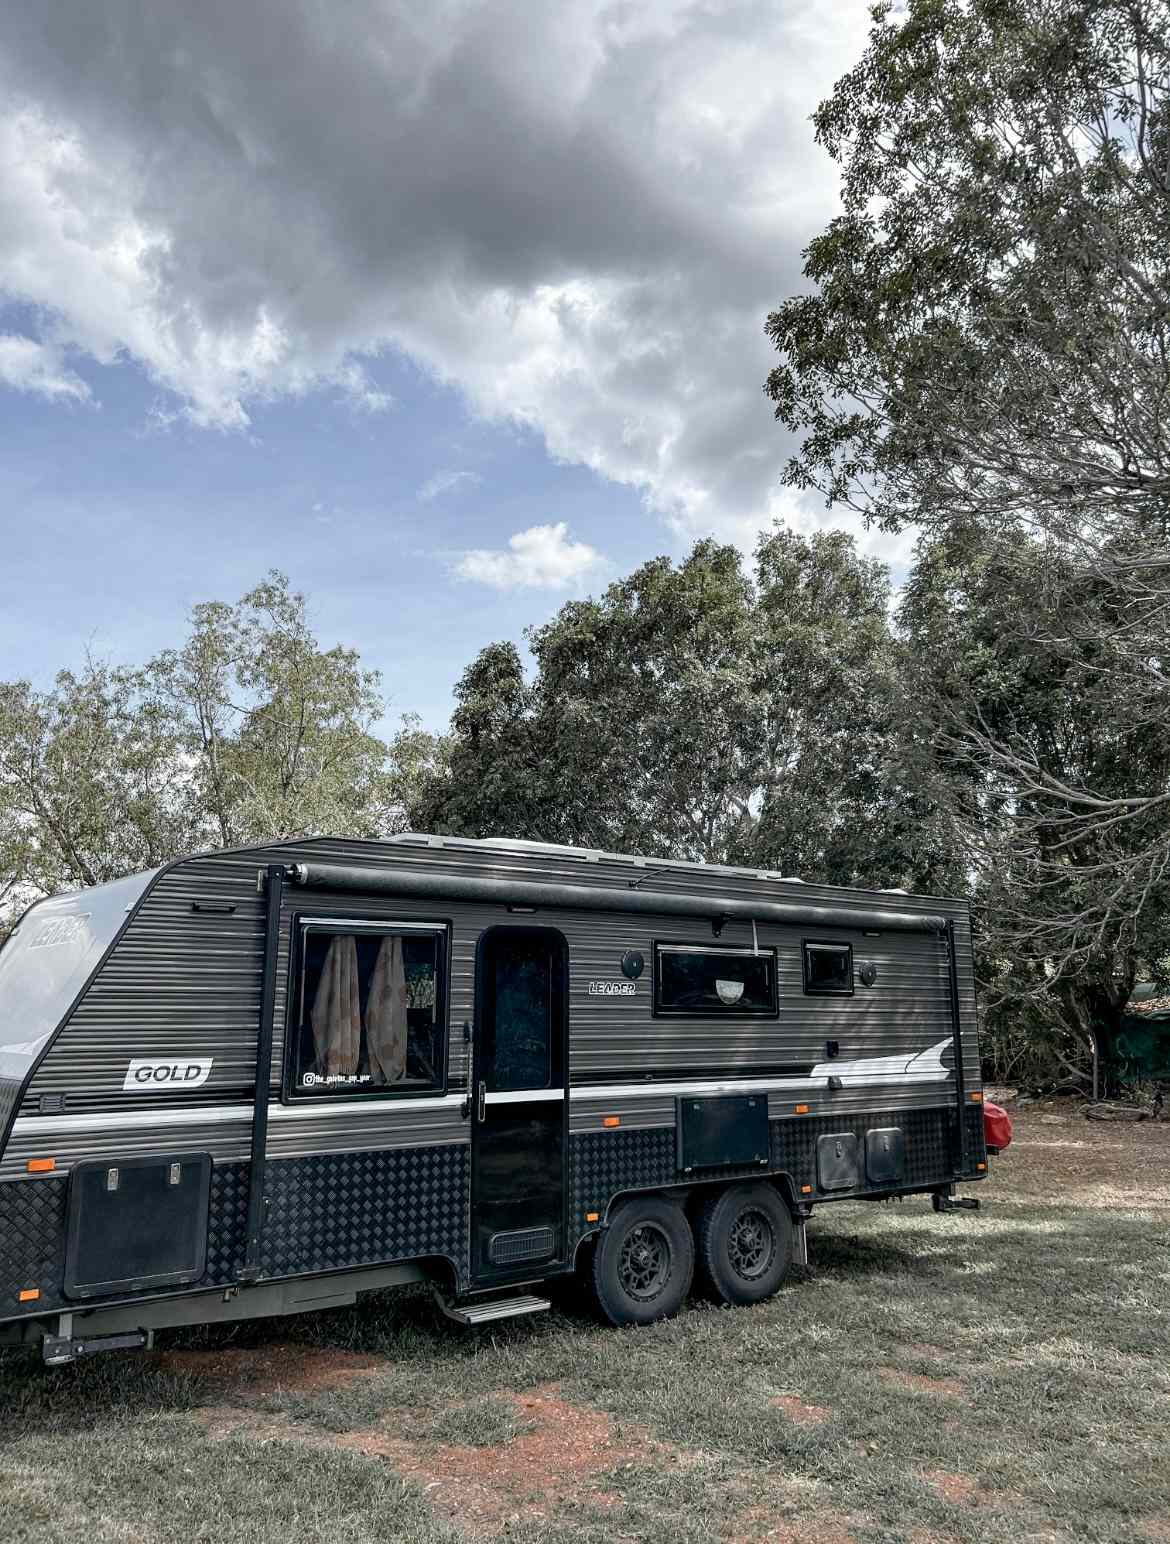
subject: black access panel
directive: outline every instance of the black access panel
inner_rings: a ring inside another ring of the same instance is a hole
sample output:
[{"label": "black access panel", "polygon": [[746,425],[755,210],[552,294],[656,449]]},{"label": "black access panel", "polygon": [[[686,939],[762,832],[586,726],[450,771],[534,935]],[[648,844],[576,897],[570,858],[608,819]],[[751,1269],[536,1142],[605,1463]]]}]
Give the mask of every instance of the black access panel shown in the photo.
[{"label": "black access panel", "polygon": [[86,1161],[73,1168],[70,1183],[64,1286],[66,1296],[82,1299],[141,1289],[190,1284],[200,1279],[205,1268],[211,1167],[210,1154],[186,1154]]},{"label": "black access panel", "polygon": [[766,1094],[705,1097],[680,1097],[677,1101],[677,1163],[682,1172],[728,1166],[766,1165],[769,1160],[769,1126]]}]

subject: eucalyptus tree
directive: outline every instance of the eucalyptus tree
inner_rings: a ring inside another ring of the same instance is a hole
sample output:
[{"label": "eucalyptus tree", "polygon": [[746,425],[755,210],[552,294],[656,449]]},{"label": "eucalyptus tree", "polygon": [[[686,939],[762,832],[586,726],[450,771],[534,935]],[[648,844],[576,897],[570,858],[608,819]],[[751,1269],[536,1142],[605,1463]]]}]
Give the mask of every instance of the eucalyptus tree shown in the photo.
[{"label": "eucalyptus tree", "polygon": [[[1055,620],[1047,611],[1075,587],[1087,608],[1107,609],[1115,598],[1109,584],[1079,571],[1018,532],[977,537],[955,530],[923,541],[899,614],[907,642],[906,694],[909,719],[919,717],[920,781],[949,821],[969,876],[977,911],[981,971],[993,1040],[1010,1041],[1025,1029],[1025,1066],[1080,1063],[1095,1045],[1107,1085],[1124,1071],[1117,1049],[1121,1014],[1139,974],[1159,976],[1170,953],[1170,877],[1161,791],[1170,783],[1170,725],[1154,732],[1137,702],[1115,695],[1114,640],[1107,635],[1080,638],[1074,650],[1040,641]],[[1084,789],[1092,789],[1103,814],[1091,824],[1084,821]]]},{"label": "eucalyptus tree", "polygon": [[335,831],[374,836],[394,823],[385,744],[374,731],[384,711],[378,672],[364,669],[355,650],[338,645],[323,649],[312,632],[305,596],[290,590],[287,577],[275,571],[234,605],[208,601],[193,608],[189,637],[179,648],[164,651],[145,669],[150,691],[181,721],[193,804],[211,827],[216,843],[224,846],[309,832]]},{"label": "eucalyptus tree", "polygon": [[861,558],[846,535],[826,532],[806,538],[781,528],[761,539],[750,575],[737,549],[704,540],[677,566],[664,556],[643,565],[596,597],[569,603],[528,637],[534,667],[529,677],[513,644],[492,645],[470,666],[459,685],[448,760],[422,787],[414,822],[468,835],[511,834],[609,849],[756,866],[839,883],[940,885],[943,864],[934,814],[901,776],[896,685],[900,656],[888,620],[889,579],[881,565]]},{"label": "eucalyptus tree", "polygon": [[207,827],[192,802],[190,771],[182,756],[183,732],[179,716],[153,696],[142,673],[90,660],[80,672],[61,671],[50,691],[37,691],[26,681],[0,684],[0,906],[60,889],[101,883],[131,871],[152,867],[201,840]]},{"label": "eucalyptus tree", "polygon": [[39,894],[97,883],[159,864],[198,847],[227,846],[306,833],[381,834],[402,826],[400,799],[410,783],[410,758],[397,765],[374,729],[384,710],[377,673],[364,669],[354,649],[322,647],[313,634],[304,597],[291,591],[284,576],[275,573],[233,605],[211,602],[194,607],[187,641],[136,670],[90,660],[80,672],[63,671],[49,690],[36,690],[27,682],[0,683],[0,908],[11,908]]},{"label": "eucalyptus tree", "polygon": [[[1042,993],[1080,972],[1116,997],[1152,931],[1170,855],[1170,787],[1161,753],[1170,729],[1170,437],[1170,10],[1163,0],[910,0],[902,7],[878,6],[865,54],[814,115],[817,138],[840,168],[843,211],[806,250],[807,293],[789,297],[767,321],[781,358],[766,383],[780,422],[798,438],[784,478],[891,530],[914,522],[972,557],[989,550],[1007,605],[979,591],[996,622],[979,647],[1003,665],[1005,689],[1043,680],[1051,705],[1036,696],[991,715],[974,678],[966,701],[955,684],[941,697],[937,744],[961,786],[979,788],[988,865],[1020,953],[1037,961]],[[1074,996],[1065,1004],[1066,1023],[1075,1028],[1084,1007]],[[1094,1013],[1103,1024],[1116,1014],[1104,999]],[[1062,718],[1042,731],[1040,707]]]}]

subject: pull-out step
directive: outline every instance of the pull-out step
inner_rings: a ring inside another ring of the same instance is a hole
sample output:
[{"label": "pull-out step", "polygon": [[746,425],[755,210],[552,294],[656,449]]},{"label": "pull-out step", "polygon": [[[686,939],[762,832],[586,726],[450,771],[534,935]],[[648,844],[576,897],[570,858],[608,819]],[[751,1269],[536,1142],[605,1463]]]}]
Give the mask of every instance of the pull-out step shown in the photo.
[{"label": "pull-out step", "polygon": [[499,1320],[547,1311],[550,1307],[550,1301],[533,1295],[518,1295],[509,1297],[459,1303],[452,1303],[441,1299],[441,1306],[448,1317],[464,1325],[475,1326]]}]

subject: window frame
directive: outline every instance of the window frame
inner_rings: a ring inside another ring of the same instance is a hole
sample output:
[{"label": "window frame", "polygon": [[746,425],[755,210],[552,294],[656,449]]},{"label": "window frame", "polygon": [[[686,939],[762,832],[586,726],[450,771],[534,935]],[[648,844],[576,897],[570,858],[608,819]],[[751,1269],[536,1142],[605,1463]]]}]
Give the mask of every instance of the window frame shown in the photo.
[{"label": "window frame", "polygon": [[[819,938],[801,938],[802,979],[804,995],[842,997],[855,995],[855,979],[852,941],[830,940]],[[822,948],[837,951],[845,950],[848,963],[848,985],[842,986],[810,985],[809,952],[811,948]]]},{"label": "window frame", "polygon": [[[448,1092],[450,1048],[449,1011],[449,978],[451,955],[452,923],[450,919],[372,917],[367,913],[349,916],[332,911],[327,915],[295,913],[290,922],[289,968],[284,1020],[284,1042],[282,1050],[281,1104],[300,1108],[374,1101],[393,1102],[445,1097]],[[296,1060],[303,1023],[303,976],[306,942],[310,933],[330,936],[428,934],[438,941],[436,964],[436,1000],[435,1023],[439,1031],[437,1081],[425,1087],[382,1085],[359,1090],[330,1089],[327,1093],[318,1094],[296,1089]]]},{"label": "window frame", "polygon": [[[716,1021],[727,1019],[776,1019],[780,1017],[779,987],[779,948],[774,945],[764,945],[755,950],[750,946],[702,943],[689,940],[653,939],[652,950],[651,1014],[655,1018],[706,1019]],[[765,956],[770,957],[772,963],[770,1007],[724,1005],[719,1009],[708,1007],[671,1007],[661,1005],[661,983],[660,958],[664,952],[716,955],[728,955],[751,958]]]}]

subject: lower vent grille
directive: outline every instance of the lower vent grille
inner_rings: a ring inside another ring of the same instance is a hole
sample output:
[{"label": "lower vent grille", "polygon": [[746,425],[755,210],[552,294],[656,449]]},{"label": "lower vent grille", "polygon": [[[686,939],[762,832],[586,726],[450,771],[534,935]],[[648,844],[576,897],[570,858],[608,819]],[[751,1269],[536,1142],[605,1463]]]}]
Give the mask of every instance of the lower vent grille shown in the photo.
[{"label": "lower vent grille", "polygon": [[498,1265],[548,1258],[555,1252],[556,1231],[550,1226],[496,1234],[491,1239],[489,1249],[491,1263]]}]

